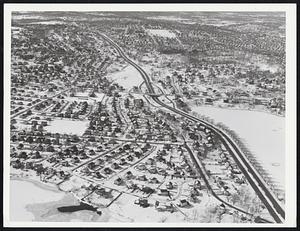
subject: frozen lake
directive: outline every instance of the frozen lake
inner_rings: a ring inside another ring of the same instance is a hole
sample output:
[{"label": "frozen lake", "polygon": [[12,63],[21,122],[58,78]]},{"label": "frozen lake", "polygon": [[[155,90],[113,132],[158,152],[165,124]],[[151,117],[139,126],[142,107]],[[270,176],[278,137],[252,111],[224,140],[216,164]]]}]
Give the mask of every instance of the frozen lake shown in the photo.
[{"label": "frozen lake", "polygon": [[9,213],[11,221],[31,221],[34,219],[34,215],[26,209],[26,206],[30,204],[43,203],[60,200],[64,197],[65,193],[53,190],[45,189],[36,185],[33,183],[26,181],[14,180],[10,180],[10,208]]},{"label": "frozen lake", "polygon": [[86,119],[86,121],[73,120],[61,119],[56,119],[52,121],[51,121],[49,125],[45,127],[45,130],[52,133],[69,134],[73,134],[81,136],[87,128],[89,123]]},{"label": "frozen lake", "polygon": [[284,187],[285,183],[285,118],[262,112],[242,110],[237,110],[218,108],[203,106],[193,107],[193,110],[198,113],[212,118],[216,123],[221,122],[232,130],[234,130],[253,154],[255,155],[267,172],[271,174],[273,178],[280,186]]}]

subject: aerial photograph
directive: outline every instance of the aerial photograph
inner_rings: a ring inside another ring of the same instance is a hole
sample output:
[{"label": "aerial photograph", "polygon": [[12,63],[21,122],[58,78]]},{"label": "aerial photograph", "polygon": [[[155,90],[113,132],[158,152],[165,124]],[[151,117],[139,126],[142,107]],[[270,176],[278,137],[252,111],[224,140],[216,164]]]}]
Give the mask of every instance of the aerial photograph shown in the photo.
[{"label": "aerial photograph", "polygon": [[286,202],[285,175],[286,55],[286,12],[161,11],[146,11],[13,11],[11,18],[11,34],[10,81],[9,208],[10,221],[28,222],[173,223],[239,223],[253,223],[281,224],[285,222],[285,206]]}]

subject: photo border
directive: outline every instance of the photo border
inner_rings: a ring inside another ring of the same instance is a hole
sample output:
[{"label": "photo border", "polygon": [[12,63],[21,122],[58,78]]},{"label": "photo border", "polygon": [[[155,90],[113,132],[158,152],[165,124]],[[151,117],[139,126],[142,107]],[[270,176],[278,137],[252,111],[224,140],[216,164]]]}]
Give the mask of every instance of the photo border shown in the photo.
[{"label": "photo border", "polygon": [[10,48],[10,41],[11,11],[16,10],[45,11],[72,11],[76,8],[82,11],[163,11],[196,11],[197,7],[201,7],[201,11],[286,11],[286,76],[291,78],[286,78],[286,153],[292,153],[295,155],[286,155],[286,192],[286,218],[284,224],[241,224],[189,223],[168,223],[164,224],[160,223],[134,223],[134,226],[130,223],[72,222],[13,222],[8,220],[9,212],[9,162],[10,116],[10,58],[4,58],[4,73],[3,77],[4,85],[4,98],[3,106],[4,110],[3,115],[4,123],[3,144],[4,148],[3,157],[3,216],[4,226],[9,227],[101,227],[188,227],[192,228],[199,227],[203,228],[212,227],[226,227],[230,228],[235,227],[264,227],[296,227],[296,165],[297,161],[296,150],[296,77],[296,4],[197,4],[147,4],[133,4],[128,3],[124,4],[64,4],[4,4],[3,14],[4,20],[4,26],[3,30],[4,38],[4,57],[11,57]]}]

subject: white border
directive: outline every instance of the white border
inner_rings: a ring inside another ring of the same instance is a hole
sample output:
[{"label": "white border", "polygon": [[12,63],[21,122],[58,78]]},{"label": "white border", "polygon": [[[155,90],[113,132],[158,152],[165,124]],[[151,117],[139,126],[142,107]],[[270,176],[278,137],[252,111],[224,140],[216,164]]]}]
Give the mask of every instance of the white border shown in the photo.
[{"label": "white border", "polygon": [[[4,187],[3,200],[3,211],[4,227],[250,227],[289,227],[296,227],[296,127],[296,4],[4,4],[4,128],[3,132],[4,146],[4,170],[3,183]],[[225,11],[229,12],[236,11],[280,11],[286,13],[286,113],[286,166],[285,170],[286,194],[286,203],[285,208],[286,218],[284,224],[230,224],[224,223],[220,224],[210,223],[135,223],[126,223],[78,222],[15,222],[9,221],[9,160],[10,130],[10,63],[11,51],[10,47],[11,21],[11,11]]]}]

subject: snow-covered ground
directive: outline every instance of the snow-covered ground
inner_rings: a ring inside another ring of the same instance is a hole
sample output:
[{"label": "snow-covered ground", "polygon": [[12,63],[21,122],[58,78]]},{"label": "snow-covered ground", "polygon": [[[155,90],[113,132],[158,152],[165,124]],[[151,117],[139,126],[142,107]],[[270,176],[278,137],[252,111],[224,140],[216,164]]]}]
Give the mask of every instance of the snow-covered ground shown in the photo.
[{"label": "snow-covered ground", "polygon": [[271,174],[274,180],[283,188],[285,184],[285,118],[269,114],[264,112],[230,109],[226,109],[203,106],[199,106],[192,109],[199,114],[207,116],[213,119],[216,123],[220,122],[235,131],[249,149],[257,158],[261,163],[267,172]]},{"label": "snow-covered ground", "polygon": [[47,190],[37,186],[33,183],[25,181],[15,180],[11,180],[10,183],[10,221],[31,221],[34,219],[34,215],[26,209],[27,204],[44,203],[52,201],[56,201],[62,199],[65,193],[57,191]]},{"label": "snow-covered ground", "polygon": [[126,89],[130,89],[134,86],[138,86],[137,87],[143,82],[143,79],[140,74],[133,66],[129,65],[128,66],[121,70],[113,73],[108,74],[108,78],[109,77],[115,82],[122,86]]},{"label": "snow-covered ground", "polygon": [[168,30],[160,29],[150,29],[146,31],[149,33],[149,34],[163,37],[174,38],[177,36],[172,32]]},{"label": "snow-covered ground", "polygon": [[88,121],[71,120],[63,119],[56,119],[52,121],[51,121],[50,125],[44,128],[49,132],[54,133],[67,134],[71,134],[82,135],[87,128],[89,123]]}]

